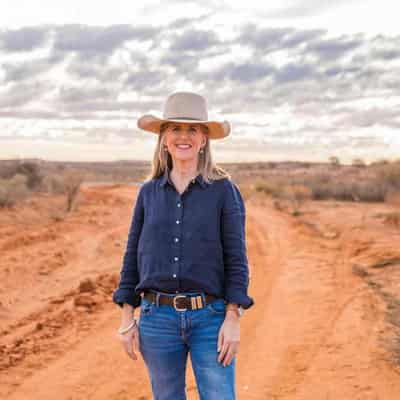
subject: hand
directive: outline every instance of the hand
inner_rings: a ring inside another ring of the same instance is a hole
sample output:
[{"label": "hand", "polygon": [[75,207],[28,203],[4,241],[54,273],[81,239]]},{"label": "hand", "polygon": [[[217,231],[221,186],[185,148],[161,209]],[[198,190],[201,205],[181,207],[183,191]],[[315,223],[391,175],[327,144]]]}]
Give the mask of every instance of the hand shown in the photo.
[{"label": "hand", "polygon": [[218,362],[222,362],[223,366],[229,365],[236,354],[237,354],[240,340],[240,324],[239,317],[235,313],[228,310],[224,321],[220,329],[218,337],[218,346],[217,351],[220,352],[218,358]]},{"label": "hand", "polygon": [[119,338],[122,343],[125,350],[129,357],[133,359],[133,360],[137,360],[138,358],[135,352],[139,352],[139,332],[138,327],[136,324],[135,326],[125,333],[124,334],[118,333],[117,334]]}]

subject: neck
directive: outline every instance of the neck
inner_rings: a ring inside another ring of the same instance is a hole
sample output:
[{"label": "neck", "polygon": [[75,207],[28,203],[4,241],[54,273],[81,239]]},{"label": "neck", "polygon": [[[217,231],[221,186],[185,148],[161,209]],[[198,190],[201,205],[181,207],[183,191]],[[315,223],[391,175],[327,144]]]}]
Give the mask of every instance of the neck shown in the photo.
[{"label": "neck", "polygon": [[198,173],[197,168],[197,159],[194,163],[193,160],[176,160],[173,162],[173,166],[171,170],[171,174],[179,179],[185,180],[186,179],[191,179],[196,176],[197,176]]}]

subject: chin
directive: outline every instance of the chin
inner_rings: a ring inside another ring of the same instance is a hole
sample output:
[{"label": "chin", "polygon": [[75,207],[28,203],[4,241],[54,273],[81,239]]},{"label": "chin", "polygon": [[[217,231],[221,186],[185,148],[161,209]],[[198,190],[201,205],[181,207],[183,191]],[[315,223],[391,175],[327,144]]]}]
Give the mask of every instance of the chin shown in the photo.
[{"label": "chin", "polygon": [[189,155],[191,154],[186,155],[178,154],[180,155],[175,154],[174,156],[173,154],[173,158],[177,160],[195,160],[197,159],[196,155]]}]

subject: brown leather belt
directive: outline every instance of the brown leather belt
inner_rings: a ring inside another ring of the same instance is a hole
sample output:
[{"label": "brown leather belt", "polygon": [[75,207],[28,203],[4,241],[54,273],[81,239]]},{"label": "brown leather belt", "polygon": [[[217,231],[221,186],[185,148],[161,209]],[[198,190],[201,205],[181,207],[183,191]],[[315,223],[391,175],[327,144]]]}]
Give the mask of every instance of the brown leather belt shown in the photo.
[{"label": "brown leather belt", "polygon": [[[190,310],[194,310],[202,308],[211,302],[217,300],[218,297],[211,295],[207,294],[203,295],[205,296],[206,303],[204,303],[203,298],[200,294],[196,295],[186,295],[180,294],[172,295],[166,295],[160,292],[155,292],[145,291],[143,297],[147,300],[157,305],[170,305],[174,306],[175,310],[180,311]],[[157,294],[158,296],[158,304],[157,303]]]}]

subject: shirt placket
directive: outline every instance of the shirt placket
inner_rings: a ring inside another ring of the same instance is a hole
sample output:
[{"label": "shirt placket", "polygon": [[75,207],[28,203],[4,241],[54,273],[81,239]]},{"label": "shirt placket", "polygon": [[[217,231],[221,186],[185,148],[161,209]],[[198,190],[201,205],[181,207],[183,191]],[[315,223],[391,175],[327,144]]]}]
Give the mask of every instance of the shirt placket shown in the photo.
[{"label": "shirt placket", "polygon": [[[177,294],[181,291],[179,278],[180,274],[182,258],[182,248],[181,244],[183,235],[183,213],[184,203],[183,201],[184,195],[188,190],[190,185],[189,185],[181,195],[174,187],[175,195],[175,222],[173,232],[172,242],[173,254],[173,268],[172,277],[176,280],[175,291]],[[191,182],[192,184],[196,181],[192,180]]]}]

